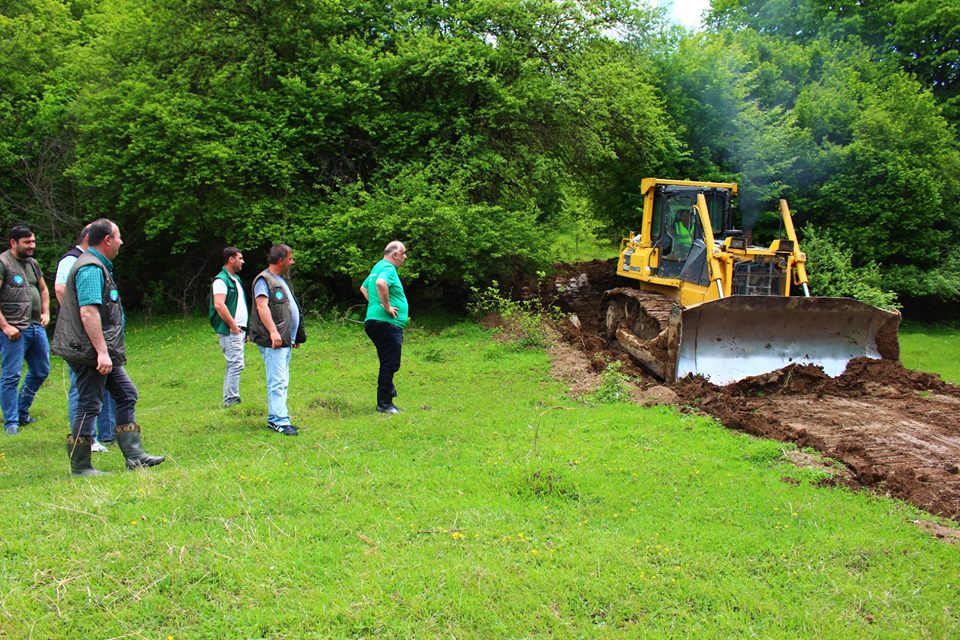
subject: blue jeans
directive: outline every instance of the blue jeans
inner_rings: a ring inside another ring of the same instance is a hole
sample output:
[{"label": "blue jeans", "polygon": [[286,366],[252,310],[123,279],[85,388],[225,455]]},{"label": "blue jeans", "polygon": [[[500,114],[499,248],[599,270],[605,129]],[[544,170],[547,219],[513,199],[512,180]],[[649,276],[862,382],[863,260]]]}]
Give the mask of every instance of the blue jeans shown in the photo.
[{"label": "blue jeans", "polygon": [[[110,442],[115,441],[115,429],[116,425],[115,404],[109,391],[105,389],[103,396],[103,404],[101,412],[94,422],[94,432],[99,442]],[[72,425],[76,414],[79,397],[76,374],[73,368],[68,366],[70,385],[68,393],[68,421]]]},{"label": "blue jeans", "polygon": [[265,364],[268,411],[268,422],[275,425],[291,425],[287,403],[289,380],[289,368],[292,350],[290,347],[274,349],[257,345]]},{"label": "blue jeans", "polygon": [[[16,429],[20,422],[28,418],[30,408],[39,389],[48,376],[50,369],[50,347],[45,329],[38,323],[34,323],[20,331],[20,337],[16,340],[11,340],[4,334],[0,332],[0,358],[2,358],[2,371],[0,379],[0,397],[5,427]],[[27,364],[28,372],[18,393],[18,388],[24,360]]]}]

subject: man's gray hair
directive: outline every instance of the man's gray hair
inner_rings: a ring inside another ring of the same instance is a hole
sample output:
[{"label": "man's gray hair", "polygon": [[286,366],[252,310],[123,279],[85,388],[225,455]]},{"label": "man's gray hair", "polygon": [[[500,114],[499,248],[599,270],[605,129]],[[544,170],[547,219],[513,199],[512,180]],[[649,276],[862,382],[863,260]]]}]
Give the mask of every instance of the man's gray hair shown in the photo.
[{"label": "man's gray hair", "polygon": [[398,252],[403,247],[403,243],[398,240],[394,240],[387,244],[384,250],[384,256],[388,256]]}]

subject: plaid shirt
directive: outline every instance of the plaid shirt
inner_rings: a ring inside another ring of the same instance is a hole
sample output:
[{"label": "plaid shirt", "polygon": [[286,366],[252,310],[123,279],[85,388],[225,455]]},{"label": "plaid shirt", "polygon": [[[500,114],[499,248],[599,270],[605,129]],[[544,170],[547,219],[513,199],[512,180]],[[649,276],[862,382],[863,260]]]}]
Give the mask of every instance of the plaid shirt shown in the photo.
[{"label": "plaid shirt", "polygon": [[[101,270],[92,265],[80,268],[76,274],[75,281],[78,297],[78,306],[93,305],[99,305],[103,303],[102,294],[104,278]],[[111,274],[113,273],[113,265],[111,261],[95,249],[91,248],[87,250],[101,261]]]}]

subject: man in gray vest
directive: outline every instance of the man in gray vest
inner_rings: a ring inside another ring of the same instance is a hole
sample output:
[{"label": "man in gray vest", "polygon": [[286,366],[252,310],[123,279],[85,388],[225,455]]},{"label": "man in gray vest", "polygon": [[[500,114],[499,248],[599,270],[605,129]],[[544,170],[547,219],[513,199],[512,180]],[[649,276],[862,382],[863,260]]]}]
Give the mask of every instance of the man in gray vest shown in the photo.
[{"label": "man in gray vest", "polygon": [[218,336],[220,346],[226,360],[226,369],[223,388],[223,407],[229,407],[240,403],[240,376],[244,368],[244,348],[248,319],[248,309],[242,283],[236,274],[243,268],[244,260],[242,252],[235,247],[226,247],[223,251],[223,267],[212,283],[212,294],[209,314],[210,322]]},{"label": "man in gray vest", "polygon": [[138,397],[137,389],[125,371],[125,318],[118,289],[113,278],[113,262],[122,244],[119,227],[110,220],[102,218],[90,224],[89,249],[79,257],[70,271],[53,340],[53,352],[65,359],[74,372],[79,396],[77,408],[67,440],[72,475],[85,476],[102,475],[100,471],[93,469],[90,462],[94,420],[101,411],[104,389],[109,389],[116,406],[116,440],[129,470],[161,464],[165,458],[148,454],[142,448],[140,428],[135,419],[135,407]]},{"label": "man in gray vest", "polygon": [[294,263],[292,248],[283,243],[272,246],[268,256],[269,267],[254,278],[253,292],[255,301],[255,309],[251,315],[250,338],[259,348],[266,370],[268,409],[268,428],[285,435],[298,436],[298,429],[291,424],[287,403],[291,349],[299,347],[306,339],[300,306],[294,295],[293,289],[285,277]]},{"label": "man in gray vest", "polygon": [[[69,273],[78,258],[89,248],[88,239],[90,224],[81,229],[76,245],[65,253],[59,261],[56,273],[54,290],[58,305],[62,305],[63,298]],[[104,391],[103,406],[101,413],[95,421],[94,430],[96,435],[90,449],[95,453],[105,453],[109,451],[104,444],[115,442],[115,420],[113,400],[108,391]],[[72,423],[75,414],[79,396],[76,387],[76,378],[72,368],[68,367],[70,382],[68,393],[68,422]]]},{"label": "man in gray vest", "polygon": [[[2,377],[0,381],[0,398],[6,435],[18,435],[20,426],[34,422],[29,411],[37,392],[49,374],[50,366],[49,358],[50,347],[45,328],[49,321],[49,293],[37,261],[32,257],[36,246],[35,234],[26,225],[17,225],[11,230],[9,238],[10,247],[0,255],[0,357],[2,361]],[[24,359],[28,367],[28,372],[18,392]]]}]

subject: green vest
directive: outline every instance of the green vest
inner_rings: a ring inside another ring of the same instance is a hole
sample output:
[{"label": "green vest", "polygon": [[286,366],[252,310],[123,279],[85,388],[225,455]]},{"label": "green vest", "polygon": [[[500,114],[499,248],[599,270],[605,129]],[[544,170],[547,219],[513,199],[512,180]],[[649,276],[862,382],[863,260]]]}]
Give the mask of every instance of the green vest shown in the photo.
[{"label": "green vest", "polygon": [[692,242],[692,233],[682,221],[676,220],[674,224],[675,240],[678,246],[687,249],[691,248]]},{"label": "green vest", "polygon": [[[235,317],[238,298],[238,292],[235,280],[230,275],[224,267],[215,278],[221,280],[226,284],[227,292],[225,300],[225,304],[231,316]],[[214,307],[213,294],[211,293],[209,308],[209,320],[215,332],[221,335],[229,335],[230,331],[228,326],[222,319]]]},{"label": "green vest", "polygon": [[[9,249],[0,254],[0,260],[3,264],[6,274],[0,288],[0,310],[8,323],[19,329],[24,329],[30,327],[32,312],[32,300],[31,287],[27,280],[22,264]],[[37,261],[31,257],[26,260],[36,274],[39,286],[40,273]]]},{"label": "green vest", "polygon": [[[265,279],[269,290],[268,301],[268,307],[273,321],[282,339],[281,347],[290,347],[294,344],[302,344],[306,339],[302,309],[294,297],[292,284],[286,282],[291,295],[287,296],[280,277],[265,269],[253,279],[253,287],[261,277]],[[268,348],[272,346],[269,333],[261,321],[256,302],[255,294],[251,289],[251,298],[253,302],[250,312],[249,332],[250,340],[256,344]],[[300,321],[296,337],[291,335],[292,315],[290,298],[293,298],[300,311]]]},{"label": "green vest", "polygon": [[102,296],[102,303],[98,306],[103,334],[109,354],[114,366],[122,366],[126,363],[123,313],[118,290],[110,272],[97,256],[90,252],[84,252],[76,261],[69,274],[54,334],[51,351],[73,364],[97,366],[97,354],[82,323],[76,285],[76,275],[80,268],[90,265],[100,268],[104,277]]}]

